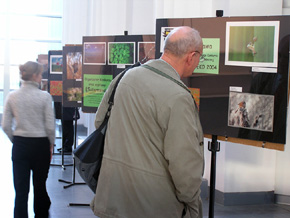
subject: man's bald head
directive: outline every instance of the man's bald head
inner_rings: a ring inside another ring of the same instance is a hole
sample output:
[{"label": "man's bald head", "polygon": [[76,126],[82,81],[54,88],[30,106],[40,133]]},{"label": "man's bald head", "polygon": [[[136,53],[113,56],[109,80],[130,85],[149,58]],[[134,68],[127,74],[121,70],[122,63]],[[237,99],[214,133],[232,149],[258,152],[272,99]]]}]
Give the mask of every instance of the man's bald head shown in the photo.
[{"label": "man's bald head", "polygon": [[201,48],[202,44],[202,40],[198,31],[190,27],[186,26],[181,26],[183,27],[174,28],[176,29],[172,30],[166,38],[165,42],[164,51],[166,53],[168,52],[177,57],[180,57],[188,53],[188,52],[195,51]]}]

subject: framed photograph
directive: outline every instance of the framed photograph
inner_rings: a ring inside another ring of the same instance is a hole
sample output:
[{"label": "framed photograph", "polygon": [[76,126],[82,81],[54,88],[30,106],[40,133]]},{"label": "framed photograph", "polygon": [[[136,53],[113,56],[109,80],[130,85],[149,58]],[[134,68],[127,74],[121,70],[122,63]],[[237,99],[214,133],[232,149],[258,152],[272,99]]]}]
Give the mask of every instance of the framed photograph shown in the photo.
[{"label": "framed photograph", "polygon": [[200,89],[198,88],[188,88],[191,92],[191,93],[194,98],[196,105],[199,110],[200,106]]},{"label": "framed photograph", "polygon": [[135,62],[135,42],[108,42],[108,56],[109,54],[108,61],[108,65],[133,65]]},{"label": "framed photograph", "polygon": [[171,31],[175,28],[177,27],[161,27],[161,31],[160,44],[160,53],[163,53],[164,51],[164,43],[166,38]]},{"label": "framed photograph", "polygon": [[68,52],[66,56],[67,79],[70,80],[81,80],[82,78],[82,53],[80,52]]},{"label": "framed photograph", "polygon": [[41,90],[44,91],[48,91],[48,79],[42,79],[41,82]]},{"label": "framed photograph", "polygon": [[53,96],[62,96],[63,92],[63,82],[61,81],[50,81],[50,94]]},{"label": "framed photograph", "polygon": [[144,64],[145,63],[150,60],[155,59],[155,42],[138,42],[138,61]]},{"label": "framed photograph", "polygon": [[48,54],[39,54],[37,60],[37,62],[43,65],[43,69],[42,76],[43,79],[48,79]]},{"label": "framed photograph", "polygon": [[248,93],[234,92],[230,92],[229,97],[228,122],[228,126],[233,127],[251,129],[270,132],[273,132],[274,108],[274,95],[264,95]]},{"label": "framed photograph", "polygon": [[48,55],[46,54],[42,54],[38,55],[38,57],[37,62],[43,65],[43,70],[46,71],[47,71],[48,67]]},{"label": "framed photograph", "polygon": [[106,42],[84,42],[83,47],[84,45],[84,52],[83,50],[84,56],[84,64],[87,65],[105,65],[106,63]]},{"label": "framed photograph", "polygon": [[50,55],[50,74],[62,74],[63,70],[63,56],[61,55]]},{"label": "framed photograph", "polygon": [[66,100],[70,102],[80,102],[81,104],[82,98],[82,88],[80,87],[74,87],[72,88],[68,88],[65,92],[67,98]]},{"label": "framed photograph", "polygon": [[278,51],[279,33],[280,21],[251,21],[247,22],[226,22],[226,38],[225,61],[225,65],[243,66],[256,67],[277,67],[278,59]]}]

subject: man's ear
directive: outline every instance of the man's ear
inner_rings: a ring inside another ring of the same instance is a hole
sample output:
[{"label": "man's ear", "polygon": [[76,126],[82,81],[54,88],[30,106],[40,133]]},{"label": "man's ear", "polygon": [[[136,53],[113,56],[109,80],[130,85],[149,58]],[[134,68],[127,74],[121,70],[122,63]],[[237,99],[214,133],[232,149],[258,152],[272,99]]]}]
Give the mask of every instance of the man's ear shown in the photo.
[{"label": "man's ear", "polygon": [[188,53],[186,59],[186,61],[189,65],[193,59],[194,53]]}]

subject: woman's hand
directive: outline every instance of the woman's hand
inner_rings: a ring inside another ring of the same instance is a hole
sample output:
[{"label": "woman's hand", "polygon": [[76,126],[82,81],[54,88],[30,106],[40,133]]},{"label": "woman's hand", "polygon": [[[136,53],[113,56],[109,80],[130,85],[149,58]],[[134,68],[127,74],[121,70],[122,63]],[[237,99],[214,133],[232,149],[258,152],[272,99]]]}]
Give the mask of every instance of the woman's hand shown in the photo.
[{"label": "woman's hand", "polygon": [[53,152],[54,144],[51,144],[50,147],[50,161],[51,163]]}]

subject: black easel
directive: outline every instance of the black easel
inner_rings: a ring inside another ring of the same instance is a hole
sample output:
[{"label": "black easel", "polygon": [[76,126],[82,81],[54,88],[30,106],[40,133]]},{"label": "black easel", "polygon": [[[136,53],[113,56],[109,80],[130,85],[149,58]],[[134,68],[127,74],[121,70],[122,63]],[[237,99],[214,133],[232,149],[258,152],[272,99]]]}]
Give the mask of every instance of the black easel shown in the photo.
[{"label": "black easel", "polygon": [[[65,186],[64,185],[64,189],[68,188],[74,185],[83,185],[87,183],[76,183],[75,180],[75,172],[76,174],[75,165],[75,159],[73,159],[73,170],[72,181],[68,181],[60,179],[59,178],[59,182],[63,182],[69,184]],[[74,130],[75,134],[74,135],[74,149],[76,149],[77,139],[77,112],[78,108],[76,106],[75,111],[75,123]],[[90,206],[90,204],[74,203],[69,203],[69,206]]]},{"label": "black easel", "polygon": [[[61,138],[62,140],[61,155],[61,164],[50,164],[50,166],[61,166],[63,170],[67,169],[64,167],[69,166],[73,166],[73,164],[64,164],[64,142],[63,133],[63,129],[62,130],[62,137],[56,137],[56,139],[57,139]],[[53,149],[53,155],[57,155],[56,154],[54,151],[54,147]],[[63,106],[62,108],[62,115],[63,113]],[[63,122],[61,122],[62,124],[63,125]],[[60,118],[63,119],[63,117]],[[61,127],[63,128],[63,126]]]},{"label": "black easel", "polygon": [[211,151],[211,163],[210,182],[210,188],[209,207],[209,218],[213,218],[214,216],[214,211],[215,195],[215,191],[216,173],[216,152],[220,151],[220,144],[217,140],[217,136],[216,135],[212,135],[212,141],[208,143],[208,150]]},{"label": "black easel", "polygon": [[[210,181],[210,188],[209,207],[209,214],[208,218],[214,218],[214,210],[215,196],[215,192],[216,174],[216,153],[220,151],[220,144],[217,140],[217,135],[212,135],[212,141],[208,143],[208,150],[211,151],[211,162]],[[223,15],[223,10],[216,10],[216,16],[218,17],[222,17]]]},{"label": "black easel", "polygon": [[[76,183],[75,180],[75,159],[73,159],[73,172],[72,181],[68,181],[60,179],[59,178],[59,182],[63,182],[69,184],[69,185],[64,186],[64,189],[68,188],[74,185],[82,185],[86,183]],[[77,115],[78,109],[79,108],[75,107],[75,117],[74,115],[75,120],[74,133],[75,133],[74,136],[74,149],[76,149],[77,139]],[[63,153],[63,144],[62,147],[62,155]],[[62,157],[63,159],[63,156]]]}]

